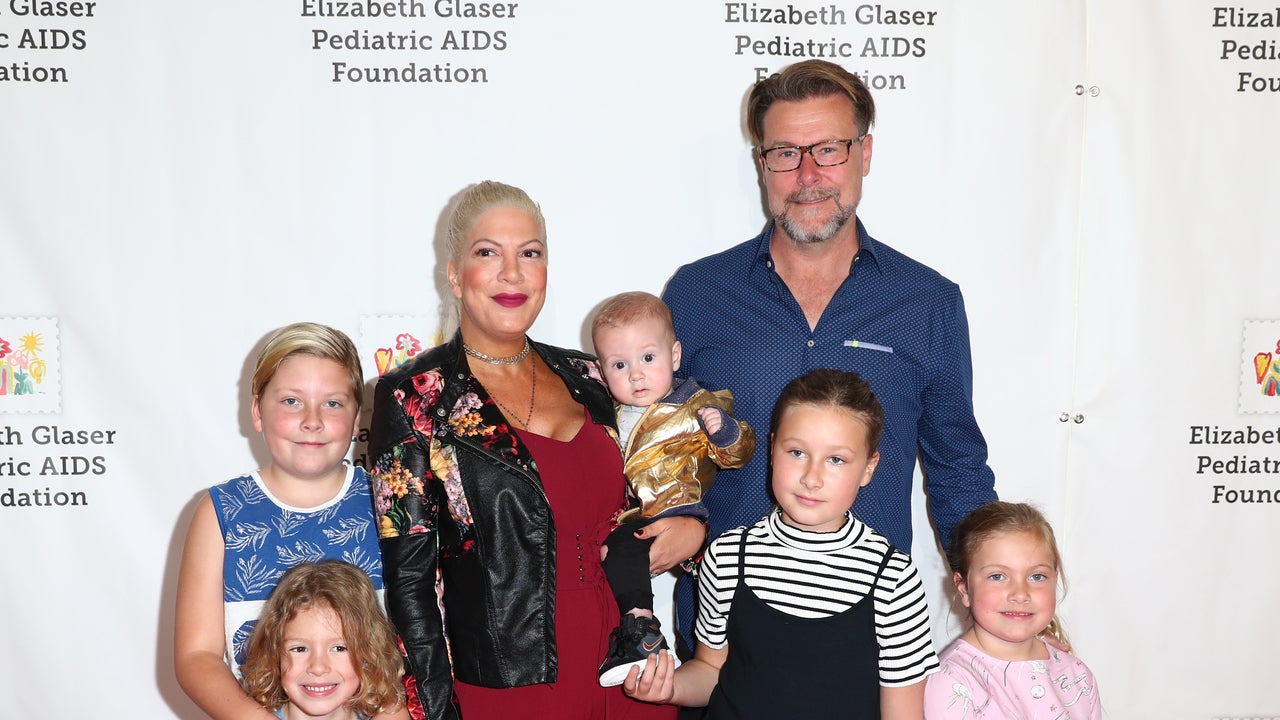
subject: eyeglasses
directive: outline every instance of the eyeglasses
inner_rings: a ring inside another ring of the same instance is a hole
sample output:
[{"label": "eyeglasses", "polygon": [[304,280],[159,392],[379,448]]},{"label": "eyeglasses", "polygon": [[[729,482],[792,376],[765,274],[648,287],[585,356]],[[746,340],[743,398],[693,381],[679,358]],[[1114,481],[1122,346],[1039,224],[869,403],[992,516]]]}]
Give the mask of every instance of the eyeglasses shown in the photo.
[{"label": "eyeglasses", "polygon": [[760,153],[766,169],[772,172],[788,172],[796,170],[800,165],[804,154],[808,153],[818,167],[827,167],[839,165],[848,161],[852,144],[861,144],[867,133],[856,138],[843,140],[830,140],[805,146],[784,146],[761,149]]}]

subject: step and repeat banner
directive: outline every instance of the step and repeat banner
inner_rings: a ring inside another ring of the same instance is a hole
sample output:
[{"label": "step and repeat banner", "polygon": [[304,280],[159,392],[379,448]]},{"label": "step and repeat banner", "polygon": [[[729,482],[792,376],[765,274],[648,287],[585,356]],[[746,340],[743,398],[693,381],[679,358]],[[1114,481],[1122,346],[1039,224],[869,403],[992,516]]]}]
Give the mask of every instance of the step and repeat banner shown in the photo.
[{"label": "step and repeat banner", "polygon": [[[439,242],[446,204],[467,185],[487,177],[523,186],[543,206],[549,230],[550,296],[532,335],[558,345],[588,347],[587,315],[606,296],[632,288],[659,292],[677,266],[754,236],[767,221],[741,110],[753,81],[805,57],[832,59],[866,79],[880,108],[874,159],[859,213],[873,235],[953,278],[965,292],[973,345],[976,405],[1002,498],[1038,503],[1057,528],[1070,587],[1060,607],[1078,653],[1096,672],[1108,718],[1280,718],[1269,666],[1279,628],[1280,575],[1270,570],[1280,531],[1280,282],[1276,282],[1274,205],[1280,192],[1280,9],[1260,2],[1222,6],[1190,0],[833,2],[621,2],[410,0],[1,0],[0,5],[0,542],[3,546],[1,691],[10,717],[201,718],[172,675],[173,601],[184,531],[202,490],[267,461],[250,419],[249,372],[266,334],[289,321],[312,320],[338,326],[358,342],[368,380],[437,342],[452,324]],[[914,553],[927,579],[938,649],[964,629],[919,493]]]}]

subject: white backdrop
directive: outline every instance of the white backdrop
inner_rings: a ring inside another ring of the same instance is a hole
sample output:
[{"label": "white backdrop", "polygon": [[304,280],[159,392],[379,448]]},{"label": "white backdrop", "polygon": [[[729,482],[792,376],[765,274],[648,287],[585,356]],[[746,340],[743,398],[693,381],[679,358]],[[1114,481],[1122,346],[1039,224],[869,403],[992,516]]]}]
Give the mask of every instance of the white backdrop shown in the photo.
[{"label": "white backdrop", "polygon": [[[469,183],[489,177],[524,186],[543,205],[550,231],[551,292],[533,335],[551,343],[584,347],[587,311],[606,296],[629,288],[658,292],[677,265],[753,236],[764,224],[759,185],[740,117],[745,92],[757,75],[818,51],[848,50],[838,61],[881,86],[874,161],[859,214],[876,237],[944,272],[965,289],[973,343],[976,403],[1002,498],[1037,502],[1058,528],[1071,588],[1061,607],[1079,654],[1096,670],[1109,718],[1280,717],[1269,668],[1280,586],[1268,557],[1280,537],[1274,518],[1280,398],[1263,394],[1254,360],[1280,360],[1280,291],[1272,262],[1280,93],[1275,2],[1221,7],[1191,0],[866,3],[529,2],[490,4],[511,17],[461,18],[471,3],[422,1],[422,17],[325,17],[343,4],[313,1],[100,0],[63,6],[4,0],[0,9],[0,535],[5,550],[0,607],[7,643],[0,664],[5,717],[201,717],[172,680],[172,603],[182,537],[199,492],[265,461],[248,419],[247,371],[266,333],[304,318],[336,325],[357,339],[373,378],[376,354],[406,330],[428,343],[440,330],[441,284],[434,245],[446,202]],[[941,558],[923,530],[913,551],[928,575],[939,647],[962,628],[948,612]],[[413,65],[433,82],[353,82],[350,69]],[[790,7],[836,24],[738,22]],[[345,50],[343,42],[390,35],[419,49]],[[1240,432],[1240,445],[1199,441]]]}]

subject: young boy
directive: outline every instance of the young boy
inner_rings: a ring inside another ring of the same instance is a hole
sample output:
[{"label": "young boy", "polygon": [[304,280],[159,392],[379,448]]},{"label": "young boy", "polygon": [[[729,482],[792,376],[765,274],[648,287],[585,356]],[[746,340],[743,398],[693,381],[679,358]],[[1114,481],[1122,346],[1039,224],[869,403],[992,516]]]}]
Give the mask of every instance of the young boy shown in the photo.
[{"label": "young boy", "polygon": [[633,533],[656,518],[686,515],[705,519],[708,513],[700,500],[714,479],[715,467],[737,468],[749,462],[756,442],[750,426],[732,419],[733,398],[728,391],[709,392],[689,378],[673,388],[673,374],[680,364],[680,349],[669,310],[657,296],[641,292],[627,292],[609,299],[601,306],[592,323],[592,337],[605,380],[616,403],[620,442],[623,449],[626,478],[640,505],[619,517],[620,526],[607,537],[604,569],[622,615],[620,624],[611,637],[609,654],[600,666],[600,685],[607,687],[622,684],[632,666],[642,666],[647,657],[668,647],[654,614],[648,555],[651,539],[640,539]]}]

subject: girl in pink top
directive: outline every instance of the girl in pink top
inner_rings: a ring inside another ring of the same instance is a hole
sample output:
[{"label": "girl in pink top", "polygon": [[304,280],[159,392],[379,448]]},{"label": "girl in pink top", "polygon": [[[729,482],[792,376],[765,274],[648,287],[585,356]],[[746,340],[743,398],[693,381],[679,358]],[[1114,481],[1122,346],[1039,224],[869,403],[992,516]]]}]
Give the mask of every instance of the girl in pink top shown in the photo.
[{"label": "girl in pink top", "polygon": [[1061,575],[1061,561],[1052,529],[1039,511],[1026,504],[993,502],[976,510],[955,527],[949,559],[960,600],[971,612],[973,623],[971,628],[939,655],[941,670],[928,678],[925,693],[926,720],[966,720],[972,718],[995,720],[1101,720],[1102,712],[1094,676],[1084,663],[1059,647],[1069,647],[1055,614],[1057,589]]}]

